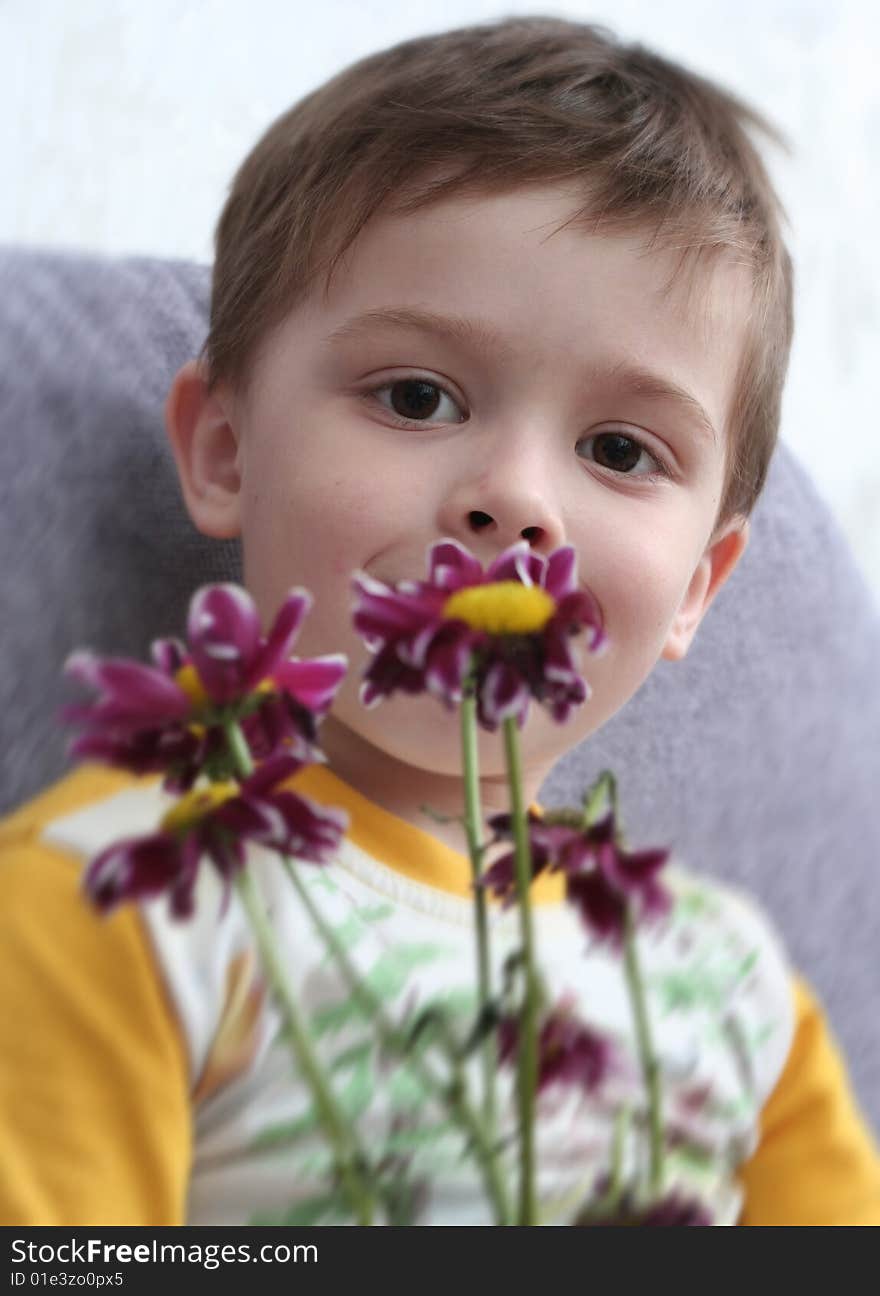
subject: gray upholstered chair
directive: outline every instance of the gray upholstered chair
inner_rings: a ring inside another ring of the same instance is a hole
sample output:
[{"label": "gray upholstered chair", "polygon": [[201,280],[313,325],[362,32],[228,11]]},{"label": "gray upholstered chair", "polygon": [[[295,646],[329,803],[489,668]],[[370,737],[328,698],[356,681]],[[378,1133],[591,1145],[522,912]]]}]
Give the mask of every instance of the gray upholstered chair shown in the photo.
[{"label": "gray upholstered chair", "polygon": [[[689,864],[746,888],[759,897],[782,931],[794,961],[819,991],[843,1045],[863,1104],[877,1126],[880,1119],[880,617],[839,531],[793,455],[782,445],[755,515],[750,549],[705,622],[686,661],[660,664],[641,691],[605,729],[559,765],[543,791],[546,804],[567,800],[608,764],[620,773],[625,824],[632,843],[673,844]],[[59,670],[70,649],[88,644],[100,652],[144,655],[152,636],[181,631],[189,594],[199,583],[240,577],[238,546],[200,538],[184,511],[163,429],[163,400],[175,368],[198,351],[205,332],[209,273],[206,267],[138,258],[121,260],[0,248],[0,544],[3,556],[0,779],[1,810],[26,798],[63,771],[65,739],[53,721],[56,709],[70,694]]]}]

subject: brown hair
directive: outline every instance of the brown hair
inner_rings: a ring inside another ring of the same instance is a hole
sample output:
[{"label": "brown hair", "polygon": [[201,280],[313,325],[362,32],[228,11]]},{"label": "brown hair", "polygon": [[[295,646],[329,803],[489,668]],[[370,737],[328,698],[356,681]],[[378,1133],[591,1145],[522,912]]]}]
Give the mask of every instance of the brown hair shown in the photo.
[{"label": "brown hair", "polygon": [[793,330],[791,261],[780,234],[783,210],[747,128],[757,128],[785,149],[786,141],[766,119],[726,90],[637,44],[623,44],[604,28],[552,17],[527,15],[408,40],[357,61],[295,104],[268,129],[237,172],[216,229],[210,329],[202,354],[211,388],[221,380],[244,392],[256,348],[324,275],[325,292],[341,258],[377,209],[408,213],[452,195],[500,192],[531,183],[580,182],[586,203],[575,219],[614,229],[653,227],[653,246],[681,249],[677,272],[729,252],[751,268],[753,290],[750,319],[730,419],[726,481],[717,521],[750,513],[763,486],[778,432],[781,398]]}]

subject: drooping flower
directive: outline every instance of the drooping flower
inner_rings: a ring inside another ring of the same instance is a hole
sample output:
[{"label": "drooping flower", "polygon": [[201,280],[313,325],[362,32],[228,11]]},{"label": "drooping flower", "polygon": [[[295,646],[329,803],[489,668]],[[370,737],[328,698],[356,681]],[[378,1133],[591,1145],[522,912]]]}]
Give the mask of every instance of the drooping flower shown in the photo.
[{"label": "drooping flower", "polygon": [[[555,1084],[562,1084],[581,1088],[591,1094],[598,1089],[609,1074],[614,1064],[614,1051],[610,1041],[576,1018],[571,1001],[563,1000],[545,1016],[538,1035],[538,1065],[537,1088],[539,1092]],[[521,1023],[515,1015],[505,1014],[498,1024],[498,1056],[501,1063],[516,1063]]]},{"label": "drooping flower", "polygon": [[[595,937],[618,945],[623,939],[625,919],[629,908],[638,920],[662,915],[668,911],[672,899],[658,876],[670,855],[669,850],[660,848],[629,851],[621,847],[614,813],[612,809],[592,826],[585,826],[577,812],[562,812],[541,818],[529,810],[527,821],[533,878],[545,870],[562,872],[565,876],[567,898],[577,910],[585,927]],[[484,875],[483,884],[509,906],[517,896],[514,850],[496,860]],[[488,819],[496,842],[513,840],[512,815],[503,813]]]},{"label": "drooping flower", "polygon": [[151,649],[153,666],[123,658],[101,658],[86,650],[72,654],[64,669],[71,678],[99,692],[98,700],[65,706],[61,718],[84,729],[70,746],[70,756],[95,759],[139,773],[165,771],[168,790],[187,791],[202,772],[220,781],[231,776],[232,767],[221,727],[223,713],[232,710],[240,720],[254,757],[262,758],[281,748],[303,760],[317,759],[316,722],[327,711],[346,670],[345,658],[338,655],[300,661],[289,656],[312,599],[305,590],[293,590],[282,604],[266,638],[261,635],[257,609],[247,591],[231,583],[204,586],[194,595],[189,609],[186,645],[173,638],[156,640]]},{"label": "drooping flower", "polygon": [[167,812],[155,833],[120,840],[101,852],[88,866],[83,883],[85,892],[100,911],[108,912],[121,903],[168,893],[172,915],[182,920],[193,913],[193,893],[201,861],[207,856],[225,882],[224,909],[228,899],[231,880],[245,862],[245,841],[255,842],[269,849],[319,864],[330,861],[348,824],[343,811],[321,806],[291,790],[280,787],[303,763],[291,756],[279,753],[261,764],[240,786],[233,782],[213,783],[191,790]]},{"label": "drooping flower", "polygon": [[544,557],[522,540],[504,551],[484,570],[477,558],[456,541],[447,539],[433,545],[428,556],[428,580],[404,580],[392,587],[364,573],[356,574],[354,624],[374,656],[365,674],[360,697],[369,706],[397,691],[434,694],[450,708],[460,703],[469,679],[475,689],[478,719],[483,728],[494,731],[507,716],[524,724],[531,698],[547,708],[558,722],[589,697],[589,688],[580,673],[570,647],[571,638],[586,628],[591,652],[600,652],[607,644],[600,611],[593,596],[577,584],[575,551],[567,545]]},{"label": "drooping flower", "polygon": [[[661,1198],[646,1204],[639,1204],[634,1194],[624,1193],[617,1205],[611,1212],[606,1213],[592,1205],[586,1208],[574,1222],[576,1226],[584,1227],[623,1226],[712,1226],[713,1220],[706,1206],[698,1199],[686,1197],[676,1191],[671,1191]],[[597,1197],[607,1190],[608,1182],[607,1176],[597,1184]]]}]

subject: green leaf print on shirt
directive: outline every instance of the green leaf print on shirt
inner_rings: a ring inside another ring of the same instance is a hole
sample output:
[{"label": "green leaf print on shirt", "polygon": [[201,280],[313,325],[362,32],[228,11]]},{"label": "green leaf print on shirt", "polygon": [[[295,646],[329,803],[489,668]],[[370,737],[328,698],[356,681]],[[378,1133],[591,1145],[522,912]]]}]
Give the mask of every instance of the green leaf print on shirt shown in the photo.
[{"label": "green leaf print on shirt", "polygon": [[742,958],[716,957],[711,954],[705,955],[691,966],[660,973],[648,978],[649,988],[656,993],[662,1014],[703,1010],[715,1015],[722,1013],[732,992],[752,971],[758,959],[758,951],[754,950]]},{"label": "green leaf print on shirt", "polygon": [[[383,921],[395,913],[394,906],[388,902],[356,909],[338,924],[327,924],[336,939],[350,953],[367,933],[371,926]],[[334,955],[330,949],[325,949],[321,959],[321,966],[334,965]]]},{"label": "green leaf print on shirt", "polygon": [[[407,944],[391,947],[382,953],[362,979],[375,996],[385,1003],[395,1000],[404,989],[413,970],[431,963],[449,954],[445,947],[433,944]],[[346,988],[338,1001],[324,1006],[311,1016],[311,1026],[316,1039],[338,1031],[347,1026],[370,1019],[361,1004]]]},{"label": "green leaf print on shirt", "polygon": [[[351,1073],[343,1085],[334,1085],[340,1102],[351,1117],[355,1118],[368,1108],[380,1082],[376,1072],[376,1042],[371,1032],[328,1059],[328,1065],[335,1078],[347,1070]],[[449,954],[444,946],[430,944],[398,945],[382,953],[364,979],[383,1002],[396,998],[405,987],[412,971]],[[344,988],[339,1000],[312,1013],[308,1022],[314,1039],[331,1038],[347,1026],[356,1025],[366,1026],[372,1031],[368,1014]],[[318,1120],[311,1106],[292,1120],[276,1123],[257,1134],[251,1144],[254,1150],[277,1149],[292,1145],[315,1134],[318,1129]],[[382,1085],[389,1090],[393,1106],[406,1109],[425,1102],[424,1090],[403,1062],[395,1061],[389,1077],[382,1076]],[[443,1004],[447,1011],[464,1012],[473,1002],[473,991],[443,991],[431,1001]],[[283,1041],[282,1031],[276,1044]]]}]

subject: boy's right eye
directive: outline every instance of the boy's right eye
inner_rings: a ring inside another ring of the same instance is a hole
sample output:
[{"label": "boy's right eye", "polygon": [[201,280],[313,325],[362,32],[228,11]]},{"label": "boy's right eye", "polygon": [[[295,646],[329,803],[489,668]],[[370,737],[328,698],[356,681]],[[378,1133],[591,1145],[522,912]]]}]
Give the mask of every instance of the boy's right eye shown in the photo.
[{"label": "boy's right eye", "polygon": [[[459,423],[465,421],[457,401],[438,383],[423,377],[408,377],[391,380],[371,389],[364,394],[368,399],[376,400],[397,425],[407,427],[436,426],[426,421],[442,406],[444,398],[455,412],[450,416],[440,417],[443,423]],[[380,398],[382,393],[388,393],[388,404]]]}]

